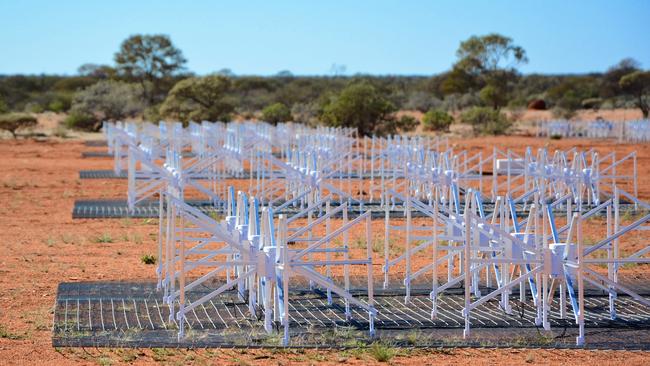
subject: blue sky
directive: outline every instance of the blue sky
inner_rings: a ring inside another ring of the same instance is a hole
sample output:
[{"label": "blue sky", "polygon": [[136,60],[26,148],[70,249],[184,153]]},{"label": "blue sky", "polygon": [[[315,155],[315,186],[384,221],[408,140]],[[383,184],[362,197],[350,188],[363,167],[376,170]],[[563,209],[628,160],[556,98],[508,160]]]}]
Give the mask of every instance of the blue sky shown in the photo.
[{"label": "blue sky", "polygon": [[524,73],[580,73],[604,70],[625,57],[634,57],[646,68],[650,68],[650,28],[648,20],[650,1],[643,0],[591,1],[563,0],[533,1],[517,0],[451,1],[245,1],[144,1],[0,0],[0,74],[27,73],[73,74],[82,63],[112,64],[114,54],[123,39],[134,33],[167,33],[188,59],[187,69],[203,75],[227,67],[237,74],[271,75],[286,69],[298,75],[329,74],[332,64],[346,65],[347,73],[396,74],[434,74],[448,69],[454,61],[459,42],[471,36],[497,32],[511,37],[527,50],[530,62],[521,69]]}]

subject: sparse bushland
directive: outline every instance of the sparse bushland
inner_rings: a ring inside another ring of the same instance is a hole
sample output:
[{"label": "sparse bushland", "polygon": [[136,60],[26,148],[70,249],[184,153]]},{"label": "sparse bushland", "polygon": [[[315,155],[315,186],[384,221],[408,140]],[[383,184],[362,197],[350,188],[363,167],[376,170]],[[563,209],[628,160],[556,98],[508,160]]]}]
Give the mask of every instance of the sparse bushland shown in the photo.
[{"label": "sparse bushland", "polygon": [[[362,135],[384,135],[414,130],[418,123],[413,118],[394,115],[399,110],[426,112],[438,110],[434,124],[430,119],[423,121],[425,130],[447,130],[448,120],[442,113],[463,111],[476,114],[474,107],[488,107],[496,111],[505,107],[516,108],[530,107],[539,110],[553,109],[557,118],[572,118],[578,110],[597,110],[638,107],[646,118],[650,112],[650,71],[642,70],[640,64],[632,59],[624,59],[603,72],[580,75],[522,75],[517,68],[528,61],[526,51],[512,39],[501,34],[473,35],[459,44],[456,60],[448,71],[433,76],[403,76],[341,75],[345,65],[336,65],[335,77],[311,76],[296,76],[286,70],[269,77],[236,75],[232,70],[224,69],[213,75],[198,77],[184,68],[187,61],[168,36],[159,34],[149,35],[137,34],[129,37],[122,43],[114,58],[114,65],[82,64],[76,76],[34,75],[0,75],[0,113],[23,111],[35,113],[49,111],[69,113],[65,123],[69,129],[98,130],[103,120],[144,119],[154,122],[164,119],[187,121],[216,120],[228,121],[234,118],[254,119],[260,117],[272,123],[290,120],[315,125],[320,123],[332,126],[356,127]],[[493,113],[489,123],[471,123],[476,133],[499,134],[508,130],[508,122]]]}]

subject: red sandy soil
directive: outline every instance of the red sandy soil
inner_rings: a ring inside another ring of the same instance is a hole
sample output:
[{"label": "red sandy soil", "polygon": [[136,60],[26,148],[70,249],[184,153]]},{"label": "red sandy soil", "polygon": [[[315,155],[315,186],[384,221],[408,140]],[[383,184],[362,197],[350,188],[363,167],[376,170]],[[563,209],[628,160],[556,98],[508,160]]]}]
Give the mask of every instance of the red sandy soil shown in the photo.
[{"label": "red sandy soil", "polygon": [[[56,141],[36,142],[31,140],[5,141],[0,142],[0,215],[0,335],[0,364],[145,364],[156,363],[187,364],[289,364],[336,363],[367,364],[376,362],[371,353],[363,351],[311,350],[192,350],[54,349],[51,345],[52,313],[58,284],[63,281],[145,280],[154,278],[154,267],[140,262],[142,254],[156,254],[157,220],[71,220],[74,199],[125,197],[125,183],[114,180],[79,180],[78,171],[84,169],[111,169],[110,159],[81,158],[81,152],[89,150],[81,141]],[[469,363],[483,364],[562,363],[587,364],[647,364],[650,360],[650,352],[622,351],[484,349],[461,349],[447,350],[429,349],[425,350],[398,350],[390,362],[394,364]],[[534,140],[516,137],[485,138],[458,141],[458,148],[488,149],[497,144],[521,147],[527,144],[559,146],[563,148],[574,145],[628,151],[635,149],[641,154],[639,166],[644,167],[650,163],[650,150],[647,146],[618,145],[608,142]],[[640,195],[647,200],[650,195],[650,182],[647,169],[640,169]]]}]

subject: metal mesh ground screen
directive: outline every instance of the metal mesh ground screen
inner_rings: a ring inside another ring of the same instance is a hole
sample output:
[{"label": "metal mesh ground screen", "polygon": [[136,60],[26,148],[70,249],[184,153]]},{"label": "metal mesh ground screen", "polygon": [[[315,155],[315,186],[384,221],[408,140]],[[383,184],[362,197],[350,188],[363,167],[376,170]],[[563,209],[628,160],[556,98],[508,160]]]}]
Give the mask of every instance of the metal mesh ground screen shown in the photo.
[{"label": "metal mesh ground screen", "polygon": [[[75,200],[72,213],[73,219],[108,218],[125,218],[129,217],[138,218],[159,218],[159,202],[156,200],[144,200],[136,205],[133,212],[129,212],[126,200],[116,199],[97,199],[93,200]],[[197,200],[187,199],[186,202],[190,205],[197,208],[207,214],[218,211],[209,200]],[[378,202],[364,202],[363,205],[364,210],[372,210],[372,218],[379,219],[384,218],[385,212]],[[405,214],[403,209],[397,208],[389,212],[391,218],[404,218]],[[295,207],[289,207],[275,214],[286,213],[296,213],[300,210]],[[358,205],[352,205],[354,209],[349,212],[349,217],[355,217],[359,214]],[[484,204],[484,211],[488,214],[492,212],[493,204]],[[418,211],[412,211],[412,217],[426,217],[426,215]],[[515,205],[518,209],[517,213],[523,215],[524,211],[521,205]],[[622,204],[621,206],[624,210],[628,210],[631,204]],[[334,207],[340,204],[339,202],[331,202]],[[558,216],[564,213],[558,211]],[[588,210],[591,206],[585,206]]]},{"label": "metal mesh ground screen", "polygon": [[[178,323],[168,321],[169,308],[161,302],[162,295],[152,282],[127,283],[121,282],[94,282],[90,283],[63,283],[59,285],[54,315],[53,334],[53,346],[143,347],[187,347],[278,346],[281,338],[274,334],[269,335],[264,332],[261,321],[248,312],[247,304],[237,299],[233,293],[218,297],[196,308],[187,319],[187,336],[177,340]],[[391,291],[381,291],[375,296],[378,313],[376,320],[377,337],[383,341],[409,346],[469,345],[546,346],[572,347],[577,329],[569,311],[566,319],[561,319],[556,305],[552,306],[550,320],[553,329],[549,332],[536,328],[534,321],[535,316],[533,304],[513,300],[513,313],[509,315],[500,310],[496,301],[489,301],[472,313],[472,338],[466,341],[462,339],[463,319],[461,313],[463,298],[459,291],[443,295],[439,302],[439,317],[435,321],[430,319],[431,303],[425,290],[417,291],[410,304],[404,305],[403,296]],[[291,346],[349,347],[374,340],[368,339],[368,314],[352,306],[352,321],[345,321],[343,301],[335,297],[333,305],[328,305],[324,294],[304,291],[293,291],[290,296],[290,312]],[[617,302],[618,320],[609,319],[607,296],[592,293],[587,298],[585,309],[586,324],[590,338],[589,346],[601,348],[650,348],[650,310],[629,297],[618,297]],[[189,295],[189,304],[214,289],[205,287]]]},{"label": "metal mesh ground screen", "polygon": [[85,141],[85,146],[90,147],[103,147],[107,146],[107,141],[105,140],[87,140],[89,141]]},{"label": "metal mesh ground screen", "polygon": [[[128,175],[127,171],[123,170],[116,174],[114,170],[80,170],[79,175],[79,179],[127,179]],[[256,178],[259,176],[254,171],[251,175],[250,171],[245,171],[236,175],[228,175],[228,178],[245,179]],[[356,174],[336,174],[329,177],[332,179],[338,179],[339,177],[346,178],[358,179],[361,177]],[[370,174],[360,176],[364,179],[370,179]],[[279,170],[273,173],[277,176],[283,174]],[[135,179],[141,179],[140,177]]]}]

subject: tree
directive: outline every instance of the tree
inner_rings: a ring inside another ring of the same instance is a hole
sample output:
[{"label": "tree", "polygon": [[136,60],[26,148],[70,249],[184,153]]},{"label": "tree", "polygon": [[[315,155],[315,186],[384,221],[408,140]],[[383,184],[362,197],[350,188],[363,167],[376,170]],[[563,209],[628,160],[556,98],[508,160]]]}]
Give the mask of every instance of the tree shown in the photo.
[{"label": "tree", "polygon": [[503,84],[496,83],[492,83],[487,85],[479,92],[479,96],[482,102],[490,106],[495,110],[502,106],[506,105],[507,101],[506,96],[507,91]]},{"label": "tree", "polygon": [[81,112],[73,111],[65,118],[64,123],[67,128],[72,129],[95,131],[100,130],[101,124],[94,115]]},{"label": "tree", "polygon": [[640,70],[640,66],[639,62],[631,58],[625,58],[615,65],[611,67],[603,74],[600,89],[600,96],[604,98],[613,98],[623,93],[619,84],[621,78],[626,75]]},{"label": "tree", "polygon": [[344,75],[347,70],[347,66],[343,64],[339,64],[333,63],[330,68],[330,73],[335,77],[339,77]]},{"label": "tree", "polygon": [[285,104],[281,103],[274,103],[264,108],[262,112],[262,119],[267,122],[274,124],[276,124],[279,122],[286,122],[292,120],[291,112]]},{"label": "tree", "polygon": [[461,43],[457,52],[458,61],[457,65],[469,72],[475,74],[481,74],[487,72],[494,72],[500,70],[515,70],[515,66],[528,61],[525,50],[521,46],[513,45],[513,39],[494,33],[484,36],[473,36]]},{"label": "tree", "polygon": [[177,119],[185,122],[192,120],[197,121],[205,120],[214,121],[221,120],[227,122],[231,119],[230,115],[234,110],[234,104],[229,100],[228,95],[232,90],[232,83],[230,79],[222,75],[210,75],[203,77],[195,77],[186,79],[178,82],[171,90],[160,108],[160,114],[163,116]]},{"label": "tree", "polygon": [[35,126],[37,125],[37,119],[33,116],[28,114],[22,113],[10,113],[8,114],[0,115],[0,129],[10,132],[15,140],[17,137],[17,130],[23,129]]},{"label": "tree", "polygon": [[51,90],[58,92],[76,92],[83,89],[95,84],[98,80],[95,78],[87,76],[75,76],[62,79],[53,84]]},{"label": "tree", "polygon": [[619,84],[622,90],[635,98],[635,104],[642,112],[644,118],[648,118],[650,107],[650,71],[643,72],[641,71],[637,71],[621,77]]},{"label": "tree", "polygon": [[293,78],[294,76],[292,72],[288,70],[281,70],[274,76],[282,79],[286,79]]},{"label": "tree", "polygon": [[231,78],[235,76],[234,72],[229,68],[223,68],[216,72],[217,75],[220,75]]},{"label": "tree", "polygon": [[116,71],[115,69],[107,65],[102,65],[87,63],[80,66],[77,71],[80,76],[85,76],[94,78],[99,79],[109,79],[114,78]]},{"label": "tree", "polygon": [[549,100],[557,107],[571,111],[574,111],[582,107],[582,101],[588,99],[594,98],[598,96],[599,81],[595,77],[581,76],[572,76],[566,78],[557,85],[547,90],[546,95]]},{"label": "tree", "polygon": [[[396,119],[396,123],[394,127],[395,131],[406,132],[410,132],[416,129],[419,123],[417,119],[415,117],[408,115],[402,115],[400,118]],[[395,132],[390,132],[393,133]]]},{"label": "tree", "polygon": [[461,43],[457,52],[458,62],[453,66],[457,73],[464,72],[464,80],[471,76],[478,79],[484,88],[489,87],[483,94],[495,110],[507,104],[509,91],[512,87],[510,85],[517,75],[516,67],[528,61],[525,50],[520,46],[513,44],[513,39],[494,33],[483,36],[473,36]]},{"label": "tree", "polygon": [[356,127],[359,133],[363,135],[379,134],[380,135],[392,133],[397,129],[397,124],[392,114],[396,109],[393,104],[388,101],[369,83],[365,81],[351,83],[337,96],[333,96],[325,99],[321,109],[321,118],[326,123],[335,126]]},{"label": "tree", "polygon": [[142,113],[144,109],[143,98],[143,90],[141,85],[111,80],[97,82],[97,83],[75,94],[71,108],[71,112],[78,115],[93,116],[98,120],[109,120],[114,121],[130,117],[134,117]]},{"label": "tree", "polygon": [[115,61],[117,65],[118,72],[126,76],[139,81],[142,85],[146,95],[146,99],[149,104],[153,104],[159,90],[162,79],[172,76],[176,72],[182,70],[186,60],[182,55],[182,51],[174,46],[170,38],[166,35],[133,35],[122,42],[120,49],[115,55]]},{"label": "tree", "polygon": [[462,94],[476,89],[480,84],[478,76],[471,74],[461,67],[455,65],[450,72],[446,73],[443,77],[443,79],[440,85],[440,89],[445,96],[453,94]]}]

